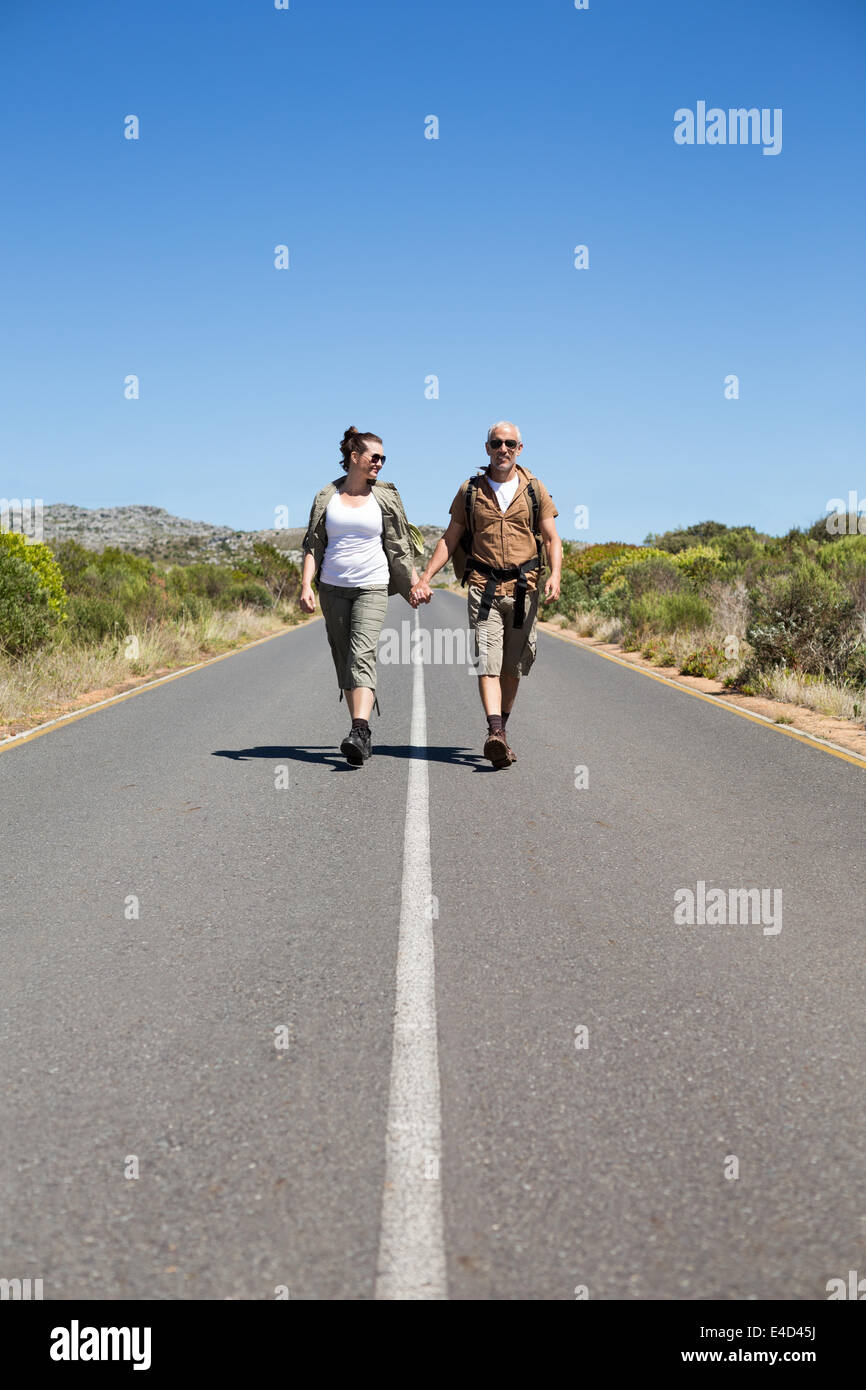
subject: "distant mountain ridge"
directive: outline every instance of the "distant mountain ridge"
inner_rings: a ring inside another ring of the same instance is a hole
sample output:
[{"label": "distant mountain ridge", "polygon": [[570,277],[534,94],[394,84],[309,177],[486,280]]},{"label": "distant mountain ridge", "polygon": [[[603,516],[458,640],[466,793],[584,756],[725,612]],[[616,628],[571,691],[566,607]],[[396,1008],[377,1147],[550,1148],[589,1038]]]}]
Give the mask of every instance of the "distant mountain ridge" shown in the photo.
[{"label": "distant mountain ridge", "polygon": [[[254,541],[266,541],[284,551],[299,565],[302,560],[301,548],[306,527],[276,528],[248,531],[177,517],[159,507],[141,504],[101,508],[87,508],[63,502],[46,505],[43,510],[43,535],[46,542],[53,545],[69,539],[97,552],[113,547],[176,563],[210,562],[219,563],[251,556]],[[445,527],[419,526],[425,541],[424,564]],[[450,562],[437,578],[437,582],[453,582],[453,571]]]},{"label": "distant mountain ridge", "polygon": [[44,539],[50,543],[73,538],[90,549],[101,550],[109,546],[150,553],[181,547],[200,552],[200,558],[218,560],[249,553],[255,540],[268,539],[285,551],[300,548],[305,528],[243,532],[230,527],[178,517],[159,507],[141,504],[102,508],[87,508],[67,503],[45,505],[43,512]]}]

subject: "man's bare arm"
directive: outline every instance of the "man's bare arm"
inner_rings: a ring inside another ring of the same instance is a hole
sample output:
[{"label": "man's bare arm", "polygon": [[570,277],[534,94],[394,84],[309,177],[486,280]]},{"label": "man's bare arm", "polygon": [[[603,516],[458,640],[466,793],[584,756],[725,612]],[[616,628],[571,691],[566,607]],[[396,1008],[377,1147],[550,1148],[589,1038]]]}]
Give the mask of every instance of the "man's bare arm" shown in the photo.
[{"label": "man's bare arm", "polygon": [[457,520],[452,519],[448,527],[438,542],[427,566],[419,582],[428,583],[444,566],[448,562],[465,530],[465,523]]},{"label": "man's bare arm", "polygon": [[559,597],[561,581],[562,557],[562,543],[556,531],[555,518],[549,517],[540,521],[540,531],[547,548],[551,571],[550,575],[545,585],[543,601],[549,602]]}]

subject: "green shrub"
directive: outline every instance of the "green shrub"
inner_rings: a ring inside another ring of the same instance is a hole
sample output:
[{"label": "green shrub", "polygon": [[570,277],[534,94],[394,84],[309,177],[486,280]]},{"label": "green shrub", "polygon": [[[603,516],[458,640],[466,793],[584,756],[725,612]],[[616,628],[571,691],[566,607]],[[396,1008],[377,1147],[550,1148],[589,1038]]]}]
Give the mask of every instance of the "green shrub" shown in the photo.
[{"label": "green shrub", "polygon": [[816,556],[819,564],[828,571],[843,575],[848,572],[866,568],[866,535],[857,534],[840,536],[834,542],[821,545]]},{"label": "green shrub", "polygon": [[826,572],[840,581],[855,603],[858,612],[862,615],[866,615],[866,534],[839,537],[836,543],[821,546],[816,557],[817,561]]},{"label": "green shrub", "polygon": [[860,643],[858,615],[854,599],[841,583],[813,560],[800,560],[791,573],[767,577],[750,592],[750,621],[747,633],[758,667],[783,665],[805,674],[838,678],[844,673],[847,663]]},{"label": "green shrub", "polygon": [[49,591],[42,582],[38,573],[20,554],[17,547],[0,545],[0,649],[12,657],[22,655],[42,645],[48,638],[56,621],[56,613],[52,611]]},{"label": "green shrub", "polygon": [[629,543],[612,542],[579,548],[574,547],[572,543],[563,541],[563,568],[567,568],[586,580],[599,565],[602,573],[615,557],[622,553],[638,550],[641,548]]},{"label": "green shrub", "polygon": [[572,620],[579,611],[590,606],[586,583],[570,570],[563,569],[561,579],[561,589],[559,598],[553,603],[546,607],[545,612],[548,617],[558,613]]},{"label": "green shrub", "polygon": [[685,583],[673,558],[662,553],[652,555],[644,556],[634,562],[627,565],[619,577],[610,586],[608,592],[625,592],[630,600],[653,593],[662,594],[682,591],[685,587]]},{"label": "green shrub", "polygon": [[844,675],[846,680],[858,687],[866,687],[866,643],[861,642],[851,653],[846,663]]},{"label": "green shrub", "polygon": [[628,593],[626,589],[614,591],[602,591],[596,600],[588,606],[596,608],[603,617],[621,619],[625,617],[628,604]]},{"label": "green shrub", "polygon": [[201,595],[190,594],[181,599],[174,600],[176,605],[173,609],[173,616],[180,620],[202,620],[212,616],[215,611],[215,604],[208,598]]},{"label": "green shrub", "polygon": [[[729,528],[721,522],[706,521],[684,528],[680,528],[659,534],[650,533],[646,538],[645,544],[658,548],[673,554],[679,553],[688,548],[727,534]],[[752,530],[752,528],[737,528],[741,530]]]},{"label": "green shrub", "polygon": [[732,689],[749,696],[754,696],[758,694],[761,688],[761,673],[754,656],[750,656],[739,671],[723,676],[723,685],[727,688]]},{"label": "green shrub", "polygon": [[711,547],[729,565],[741,566],[761,552],[767,537],[759,536],[753,527],[732,528],[712,539]]},{"label": "green shrub", "polygon": [[694,587],[699,587],[716,578],[721,578],[727,566],[721,554],[714,546],[699,544],[691,546],[677,554],[675,563],[678,569]]},{"label": "green shrub", "polygon": [[635,600],[630,604],[627,617],[628,629],[636,635],[653,633],[660,630],[659,626],[661,614],[661,595],[655,594],[649,594]]},{"label": "green shrub", "polygon": [[273,606],[272,597],[267,587],[255,580],[246,569],[237,567],[197,563],[192,565],[173,567],[166,576],[167,591],[172,598],[189,607],[190,599],[208,599],[216,608],[226,610],[243,603],[256,607],[269,608]]},{"label": "green shrub", "polygon": [[72,594],[69,605],[69,639],[82,644],[96,643],[118,631],[125,635],[130,627],[123,606],[111,599],[100,595]]},{"label": "green shrub", "polygon": [[224,598],[233,583],[230,569],[220,566],[203,563],[196,563],[189,565],[178,565],[171,568],[166,577],[167,589],[170,594],[184,600],[190,597],[204,597],[217,604]]},{"label": "green shrub", "polygon": [[272,544],[256,540],[253,544],[253,554],[255,558],[253,569],[254,577],[261,579],[275,603],[285,600],[294,600],[300,594],[300,571],[297,565],[289,559],[285,553]]},{"label": "green shrub", "polygon": [[[639,547],[626,543],[613,542],[590,546],[580,549],[573,548],[567,540],[564,544],[563,573],[571,572],[586,585],[587,599],[586,606],[592,607],[598,603],[603,591],[602,576],[615,557],[626,552],[640,551]],[[609,616],[619,616],[610,612]]]},{"label": "green shrub", "polygon": [[141,603],[147,595],[153,570],[151,563],[145,558],[131,555],[116,548],[110,548],[105,550],[85,572],[83,578],[86,591],[112,599],[124,605]]},{"label": "green shrub", "polygon": [[710,626],[712,619],[712,611],[708,602],[697,595],[687,592],[664,594],[652,592],[632,601],[628,615],[629,625],[638,633],[655,633],[667,635],[680,630],[703,629]]},{"label": "green shrub", "polygon": [[653,548],[641,547],[621,551],[605,568],[601,576],[601,582],[604,587],[609,587],[625,576],[627,570],[632,566],[653,558],[670,559],[665,551]]},{"label": "green shrub", "polygon": [[171,603],[162,577],[158,575],[147,558],[130,554],[117,547],[109,547],[101,552],[89,550],[74,541],[65,541],[57,547],[56,557],[71,596],[88,600],[75,605],[76,627],[81,641],[95,641],[113,628],[115,621],[127,628],[170,615]]},{"label": "green shrub", "polygon": [[724,650],[716,644],[709,643],[688,654],[680,668],[682,674],[690,676],[717,679],[723,666],[726,662]]},{"label": "green shrub", "polygon": [[667,667],[674,666],[676,662],[674,654],[668,646],[657,639],[650,639],[641,646],[641,656],[657,665]]},{"label": "green shrub", "polygon": [[62,572],[50,547],[42,542],[28,543],[21,533],[0,532],[0,546],[8,552],[15,554],[31,567],[48,596],[49,607],[56,618],[62,621],[66,613],[67,595],[64,585]]},{"label": "green shrub", "polygon": [[53,545],[55,558],[61,571],[68,592],[73,593],[79,591],[81,578],[85,570],[94,563],[95,553],[71,538]]},{"label": "green shrub", "polygon": [[710,604],[700,596],[685,592],[684,593],[665,596],[663,603],[663,624],[662,631],[667,632],[695,629],[705,629],[712,624],[712,609]]},{"label": "green shrub", "polygon": [[232,586],[227,595],[230,601],[230,606],[246,605],[261,608],[271,608],[273,604],[273,599],[267,588],[254,582],[248,581],[243,583],[237,583]]}]

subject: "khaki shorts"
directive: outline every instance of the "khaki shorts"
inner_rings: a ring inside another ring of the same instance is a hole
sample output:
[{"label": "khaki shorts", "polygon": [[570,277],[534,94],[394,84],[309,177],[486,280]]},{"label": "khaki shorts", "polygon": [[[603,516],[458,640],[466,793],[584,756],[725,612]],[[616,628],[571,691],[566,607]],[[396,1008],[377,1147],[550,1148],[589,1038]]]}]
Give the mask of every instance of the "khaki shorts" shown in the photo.
[{"label": "khaki shorts", "polygon": [[337,586],[319,582],[318,595],[340,689],[368,688],[376,691],[376,668],[378,641],[386,613],[388,600],[387,585],[364,588]]},{"label": "khaki shorts", "polygon": [[530,592],[526,596],[524,626],[518,629],[513,627],[514,597],[494,596],[488,618],[479,624],[478,618],[483,592],[480,587],[470,583],[468,590],[468,620],[475,637],[475,657],[477,674],[494,676],[503,675],[517,677],[527,674],[536,658],[538,591]]}]

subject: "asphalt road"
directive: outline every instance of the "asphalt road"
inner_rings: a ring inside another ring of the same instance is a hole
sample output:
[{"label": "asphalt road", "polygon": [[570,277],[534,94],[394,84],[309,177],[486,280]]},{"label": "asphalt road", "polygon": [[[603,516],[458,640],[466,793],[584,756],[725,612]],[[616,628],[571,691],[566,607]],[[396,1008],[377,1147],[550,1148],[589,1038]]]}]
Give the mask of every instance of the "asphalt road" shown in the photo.
[{"label": "asphalt road", "polygon": [[[425,1093],[442,1142],[423,1177],[443,1278],[426,1296],[456,1299],[647,1299],[825,1299],[828,1279],[866,1268],[863,1117],[864,769],[544,634],[508,728],[519,762],[497,773],[480,757],[485,728],[474,676],[465,664],[423,666],[424,724],[412,664],[380,664],[381,719],[372,716],[374,757],[363,769],[348,768],[336,749],[348,726],[320,621],[48,732],[0,755],[5,857],[2,908],[0,1276],[43,1278],[45,1298],[244,1299],[366,1299],[401,1296],[382,1281],[383,1199],[393,1187],[387,1138],[394,1127],[395,998],[404,931],[419,926],[416,896],[429,873],[435,1030],[408,1022],[406,1056],[423,1033],[436,1071]],[[722,925],[677,922],[677,893],[711,888],[780,890],[782,916]],[[424,627],[463,627],[466,601],[441,590],[419,616]],[[394,1215],[399,1239],[413,1240],[412,1194]],[[386,624],[415,623],[408,605],[393,597]]]}]

